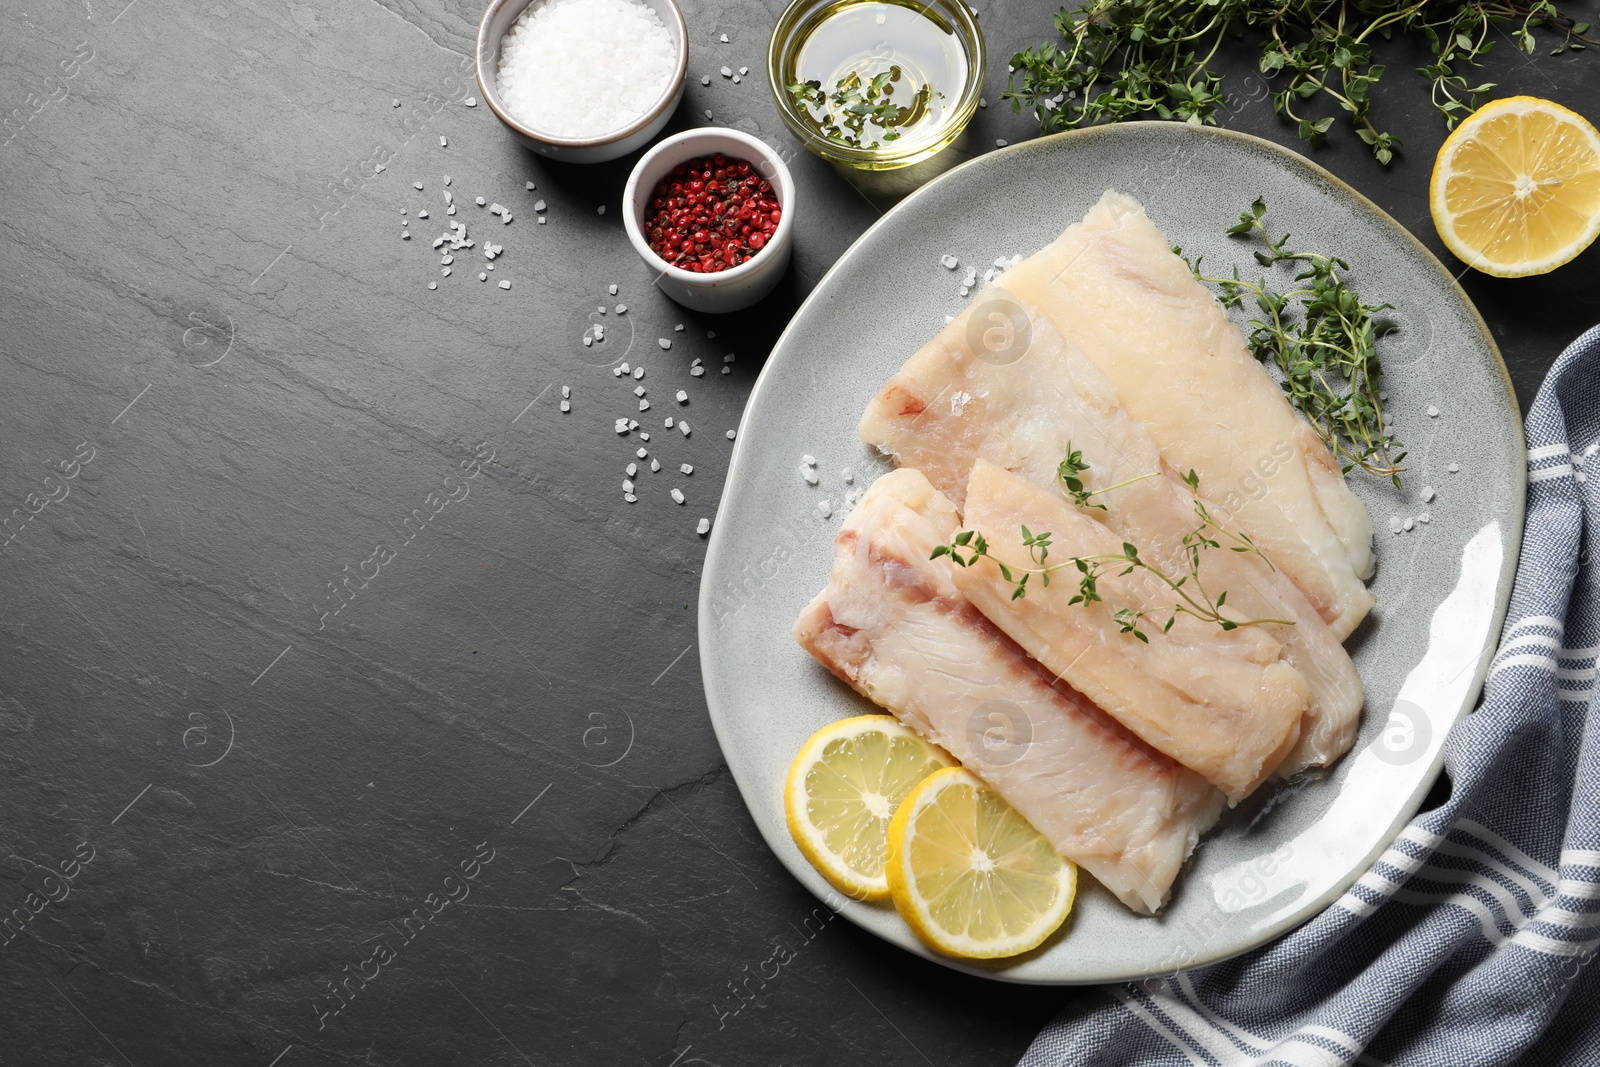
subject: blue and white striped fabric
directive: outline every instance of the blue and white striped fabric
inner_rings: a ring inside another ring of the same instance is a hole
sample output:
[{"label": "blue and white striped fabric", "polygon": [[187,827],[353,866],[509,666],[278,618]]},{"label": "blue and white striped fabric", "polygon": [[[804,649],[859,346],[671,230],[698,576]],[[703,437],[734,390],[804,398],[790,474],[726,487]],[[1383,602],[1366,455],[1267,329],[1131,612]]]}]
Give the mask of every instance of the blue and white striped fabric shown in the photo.
[{"label": "blue and white striped fabric", "polygon": [[1335,905],[1279,941],[1230,961],[1178,975],[1084,994],[1041,1033],[1022,1061],[1023,1067],[1248,1065],[1442,1067],[1519,1064],[1553,1067],[1600,1066],[1600,971],[1591,963],[1600,945],[1600,713],[1594,712],[1596,657],[1600,650],[1600,568],[1589,565],[1586,528],[1600,519],[1600,470],[1600,332],[1597,326],[1562,353],[1527,417],[1529,480],[1525,538],[1507,624],[1478,709],[1453,728],[1445,750],[1453,791],[1445,805],[1417,817],[1369,872]]}]

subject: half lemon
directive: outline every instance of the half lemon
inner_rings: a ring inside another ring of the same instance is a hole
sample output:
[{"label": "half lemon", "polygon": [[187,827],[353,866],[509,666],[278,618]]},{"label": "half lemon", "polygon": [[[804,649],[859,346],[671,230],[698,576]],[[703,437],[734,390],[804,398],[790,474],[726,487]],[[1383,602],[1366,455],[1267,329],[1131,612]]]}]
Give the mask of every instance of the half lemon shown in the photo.
[{"label": "half lemon", "polygon": [[903,801],[889,826],[886,876],[895,908],[925,943],[944,954],[968,958],[996,958],[1020,954],[1038,946],[1060,927],[1072,909],[1077,885],[1077,866],[1059,855],[1049,841],[1002,798],[968,770],[956,767],[934,772]]},{"label": "half lemon", "polygon": [[1436,157],[1430,185],[1430,208],[1440,237],[1453,254],[1477,270],[1498,277],[1518,277],[1546,273],[1576,257],[1600,235],[1600,132],[1584,117],[1552,101],[1520,95],[1490,102],[1465,119],[1447,138]]},{"label": "half lemon", "polygon": [[890,895],[884,871],[887,830],[892,816],[904,798],[929,775],[954,763],[951,757],[888,715],[872,714],[836,721],[813,734],[793,762],[786,782],[784,800],[788,828],[804,856],[838,889],[857,900],[879,900]]}]

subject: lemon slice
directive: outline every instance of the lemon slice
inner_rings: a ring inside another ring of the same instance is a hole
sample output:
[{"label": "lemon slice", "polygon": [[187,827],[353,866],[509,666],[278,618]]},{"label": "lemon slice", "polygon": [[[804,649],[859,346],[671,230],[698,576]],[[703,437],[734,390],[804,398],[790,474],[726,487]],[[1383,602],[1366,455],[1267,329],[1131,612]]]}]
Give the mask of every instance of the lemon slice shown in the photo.
[{"label": "lemon slice", "polygon": [[1600,132],[1586,119],[1561,105],[1534,97],[1520,96],[1490,102],[1462,122],[1443,144],[1436,158],[1430,186],[1430,207],[1439,235],[1453,254],[1477,270],[1498,277],[1518,277],[1545,273],[1573,259],[1600,235]]},{"label": "lemon slice", "polygon": [[925,943],[944,954],[969,958],[998,958],[1034,949],[1059,928],[1072,909],[1077,885],[1077,866],[1059,855],[1048,840],[996,793],[968,770],[959,767],[938,771],[926,779],[903,801],[889,827],[886,875],[895,907]]},{"label": "lemon slice", "polygon": [[870,714],[834,722],[813,734],[792,763],[783,796],[788,827],[803,855],[837,888],[856,899],[872,900],[888,898],[889,890],[884,875],[885,845],[889,820],[904,797],[928,775],[955,762],[944,751],[928,743],[889,715]]}]

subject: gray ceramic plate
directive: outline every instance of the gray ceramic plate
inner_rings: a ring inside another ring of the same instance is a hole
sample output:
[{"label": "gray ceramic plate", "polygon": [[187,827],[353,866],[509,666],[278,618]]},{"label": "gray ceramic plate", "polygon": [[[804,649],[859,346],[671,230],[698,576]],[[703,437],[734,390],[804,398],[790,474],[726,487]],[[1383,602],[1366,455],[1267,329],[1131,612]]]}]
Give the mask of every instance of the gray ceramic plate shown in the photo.
[{"label": "gray ceramic plate", "polygon": [[[699,593],[700,646],[709,711],[727,761],[764,838],[795,877],[852,921],[911,951],[987,977],[1030,983],[1083,983],[1133,979],[1233,956],[1288,930],[1337,900],[1401,831],[1439,775],[1445,733],[1474,703],[1507,603],[1523,521],[1525,458],[1519,413],[1498,351],[1476,310],[1435,257],[1376,206],[1299,155],[1253,137],[1178,124],[1140,122],[1049,137],[983,156],[941,177],[900,204],[845,253],[793,319],[762,372],[747,406]],[[1378,530],[1377,608],[1348,644],[1366,685],[1367,708],[1356,748],[1328,774],[1281,789],[1276,804],[1256,796],[1228,815],[1200,846],[1160,918],[1136,917],[1096,884],[1085,884],[1072,922],[1040,950],[1005,965],[968,965],[931,955],[889,906],[843,901],[800,855],[785,826],[780,790],[792,758],[810,733],[831,720],[875,710],[802,652],[789,635],[798,612],[828,581],[847,467],[862,486],[890,467],[856,436],[858,417],[884,381],[961,306],[960,275],[939,265],[945,253],[982,268],[1001,256],[1036,251],[1084,213],[1108,187],[1133,194],[1173,242],[1217,265],[1256,271],[1246,247],[1223,233],[1257,194],[1267,197],[1271,220],[1290,220],[1297,246],[1343,253],[1364,297],[1392,300],[1399,329],[1381,342],[1390,411],[1410,452],[1404,492],[1363,474],[1351,477]],[[806,453],[816,456],[822,484],[808,487],[796,470]],[[1430,521],[1393,535],[1390,522],[1427,512]],[[818,515],[823,498],[835,504],[832,520]],[[1437,490],[1431,504],[1418,499],[1425,485]]]}]

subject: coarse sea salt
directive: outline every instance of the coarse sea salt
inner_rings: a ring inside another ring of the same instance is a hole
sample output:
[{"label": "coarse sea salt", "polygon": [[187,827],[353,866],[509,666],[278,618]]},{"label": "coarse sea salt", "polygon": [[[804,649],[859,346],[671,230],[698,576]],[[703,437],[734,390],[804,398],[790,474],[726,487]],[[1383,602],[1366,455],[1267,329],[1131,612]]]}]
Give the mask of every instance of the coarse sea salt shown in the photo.
[{"label": "coarse sea salt", "polygon": [[566,138],[596,138],[622,129],[644,115],[666,91],[677,69],[677,56],[672,34],[655,10],[637,0],[545,0],[530,6],[515,22],[503,40],[496,80],[501,98],[515,118],[542,132]]}]

